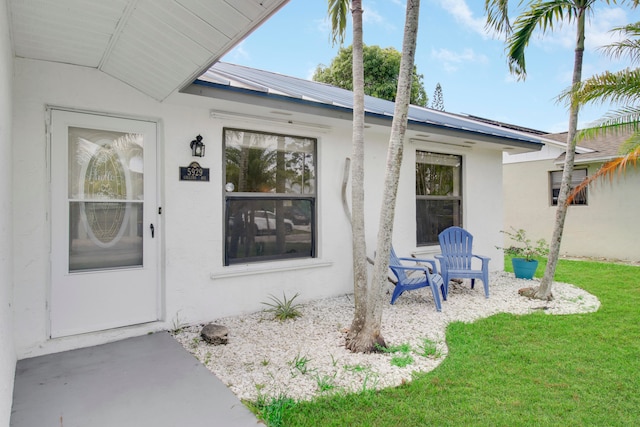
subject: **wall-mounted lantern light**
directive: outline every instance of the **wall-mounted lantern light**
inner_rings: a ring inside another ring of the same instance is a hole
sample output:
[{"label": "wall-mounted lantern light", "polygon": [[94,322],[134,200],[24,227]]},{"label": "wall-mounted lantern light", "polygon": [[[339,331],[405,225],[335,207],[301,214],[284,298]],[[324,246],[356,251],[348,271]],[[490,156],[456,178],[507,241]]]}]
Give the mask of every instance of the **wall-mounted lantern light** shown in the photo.
[{"label": "wall-mounted lantern light", "polygon": [[202,141],[202,137],[203,136],[199,135],[195,139],[191,141],[190,145],[192,152],[192,156],[197,157],[204,157],[205,153],[205,146]]}]

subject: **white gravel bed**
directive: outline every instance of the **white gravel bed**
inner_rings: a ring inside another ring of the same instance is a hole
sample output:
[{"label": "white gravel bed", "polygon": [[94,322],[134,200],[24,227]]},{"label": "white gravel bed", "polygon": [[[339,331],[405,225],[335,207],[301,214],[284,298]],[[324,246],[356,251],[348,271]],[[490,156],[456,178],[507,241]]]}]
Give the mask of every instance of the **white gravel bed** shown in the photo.
[{"label": "white gravel bed", "polygon": [[[239,398],[254,401],[260,396],[273,397],[287,396],[299,400],[307,400],[326,393],[351,392],[395,386],[412,379],[412,372],[424,372],[432,370],[442,362],[448,351],[445,341],[445,329],[448,323],[456,321],[469,322],[498,313],[525,314],[541,310],[548,314],[567,314],[593,312],[599,308],[600,302],[596,297],[573,285],[557,282],[553,284],[554,301],[530,300],[517,294],[518,289],[538,285],[537,281],[516,279],[512,273],[492,273],[490,280],[490,299],[485,299],[481,281],[471,290],[468,282],[450,285],[448,301],[442,301],[442,312],[436,312],[430,289],[421,289],[404,293],[393,305],[385,304],[382,325],[382,334],[388,346],[409,345],[411,350],[407,353],[355,354],[345,349],[345,332],[351,322],[354,309],[352,295],[348,295],[305,303],[301,307],[302,317],[281,322],[273,319],[272,313],[260,312],[247,315],[217,319],[213,323],[224,325],[230,330],[228,345],[211,346],[200,338],[201,325],[188,326],[174,332],[175,338],[226,384]],[[392,358],[409,354],[414,361],[405,367],[392,365]],[[425,355],[425,339],[436,345],[435,354]],[[389,284],[389,299],[392,288]]]}]

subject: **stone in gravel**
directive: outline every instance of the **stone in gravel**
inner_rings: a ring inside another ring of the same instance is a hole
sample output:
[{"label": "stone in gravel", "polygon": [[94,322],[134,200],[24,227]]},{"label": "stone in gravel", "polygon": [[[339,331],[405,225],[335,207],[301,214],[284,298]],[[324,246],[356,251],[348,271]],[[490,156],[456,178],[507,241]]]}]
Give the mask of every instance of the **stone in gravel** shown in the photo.
[{"label": "stone in gravel", "polygon": [[207,342],[214,345],[223,345],[228,343],[228,335],[229,331],[228,328],[222,325],[210,323],[204,326],[201,332],[201,337]]}]

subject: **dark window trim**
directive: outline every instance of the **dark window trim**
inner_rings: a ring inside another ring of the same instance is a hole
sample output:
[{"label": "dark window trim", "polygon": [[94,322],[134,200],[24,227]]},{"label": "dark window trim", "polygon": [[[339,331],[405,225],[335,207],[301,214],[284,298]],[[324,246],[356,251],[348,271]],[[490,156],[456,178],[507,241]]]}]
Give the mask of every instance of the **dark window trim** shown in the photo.
[{"label": "dark window trim", "polygon": [[[558,206],[557,200],[554,196],[554,190],[559,190],[560,186],[559,182],[558,187],[554,187],[553,174],[560,174],[560,180],[562,175],[563,171],[562,169],[560,170],[549,171],[548,179],[549,187],[549,200],[550,206]],[[572,183],[570,191],[578,184],[588,177],[588,168],[587,167],[583,168],[574,168],[572,175]],[[586,188],[582,191],[583,197],[582,199],[576,198],[571,202],[570,206],[589,206],[588,188]],[[584,170],[584,177],[578,181],[576,179],[576,172]]]},{"label": "dark window trim", "polygon": [[[317,191],[318,161],[318,138],[307,136],[256,130],[248,128],[222,127],[222,160],[222,179],[223,189],[222,193],[224,222],[223,227],[223,260],[224,266],[252,263],[301,259],[317,258],[317,240],[318,236],[317,205],[318,195]],[[228,194],[224,189],[226,182],[226,142],[225,135],[227,131],[235,131],[279,137],[284,137],[314,140],[313,155],[313,163],[316,175],[316,183],[313,193],[300,194],[290,193],[233,192]],[[311,237],[311,252],[310,256],[306,254],[300,255],[293,253],[289,253],[270,256],[251,257],[230,259],[227,252],[227,238],[229,215],[229,203],[233,200],[244,200],[248,201],[257,200],[308,200],[311,205],[310,229]]]},{"label": "dark window trim", "polygon": [[[454,156],[460,158],[459,196],[442,196],[420,195],[415,194],[416,203],[418,200],[455,201],[459,201],[459,210],[458,217],[460,227],[463,227],[464,215],[464,193],[465,171],[464,164],[465,166],[465,156],[461,154],[450,153],[427,150],[428,149],[416,149],[416,164],[417,162],[418,152],[449,156]],[[439,245],[439,241],[418,243],[417,228],[417,223],[418,219],[416,214],[415,218],[416,222],[416,247],[422,247],[437,246]],[[415,163],[414,165],[414,174],[415,172]]]}]

